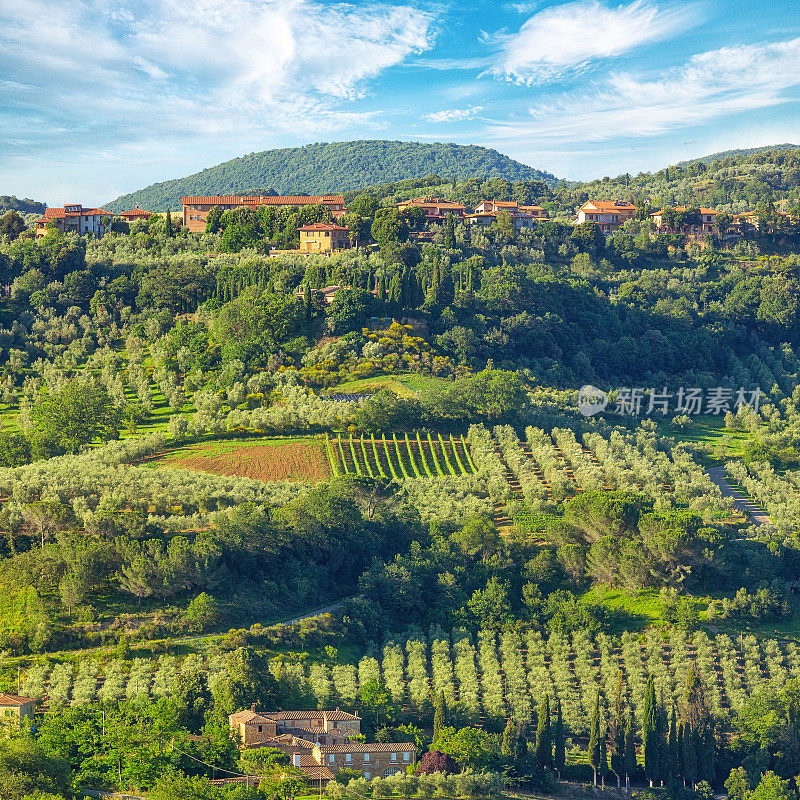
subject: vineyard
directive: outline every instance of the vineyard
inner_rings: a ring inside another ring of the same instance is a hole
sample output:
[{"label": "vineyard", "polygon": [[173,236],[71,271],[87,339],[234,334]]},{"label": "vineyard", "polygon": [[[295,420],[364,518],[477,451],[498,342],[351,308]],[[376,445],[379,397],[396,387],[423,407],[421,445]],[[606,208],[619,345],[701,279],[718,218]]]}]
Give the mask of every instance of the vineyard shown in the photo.
[{"label": "vineyard", "polygon": [[[545,639],[538,631],[523,632],[481,630],[475,638],[465,628],[447,632],[432,626],[427,636],[418,630],[405,638],[385,643],[381,651],[362,657],[357,665],[274,663],[273,668],[291,679],[320,708],[339,704],[348,709],[358,703],[360,687],[373,679],[383,679],[394,701],[408,713],[428,713],[432,695],[443,692],[450,707],[457,710],[465,721],[497,727],[507,718],[529,719],[543,694],[560,697],[566,722],[574,735],[585,736],[597,689],[610,698],[620,672],[624,676],[626,697],[639,717],[648,675],[653,675],[657,692],[667,704],[682,697],[688,668],[695,661],[707,688],[712,710],[720,716],[741,708],[753,690],[768,683],[778,688],[790,678],[800,677],[800,646],[793,642],[759,641],[749,635],[735,641],[726,635],[709,636],[705,632],[657,631],[613,637],[580,632],[569,636],[554,634]],[[71,663],[31,667],[21,686],[24,695],[48,698],[50,708],[111,702],[134,697],[160,698],[169,694],[179,672],[204,671],[212,688],[224,671],[224,656],[215,656],[206,661],[196,654],[180,660],[171,654],[155,660],[112,661],[84,660],[76,670]]]},{"label": "vineyard", "polygon": [[326,435],[326,448],[332,471],[336,474],[350,474],[373,478],[383,478],[400,482],[413,479],[455,477],[474,474],[476,470],[467,444],[463,438],[444,437],[440,434],[422,433],[418,431],[412,434],[392,434],[392,438],[369,436],[339,435],[334,439]]}]

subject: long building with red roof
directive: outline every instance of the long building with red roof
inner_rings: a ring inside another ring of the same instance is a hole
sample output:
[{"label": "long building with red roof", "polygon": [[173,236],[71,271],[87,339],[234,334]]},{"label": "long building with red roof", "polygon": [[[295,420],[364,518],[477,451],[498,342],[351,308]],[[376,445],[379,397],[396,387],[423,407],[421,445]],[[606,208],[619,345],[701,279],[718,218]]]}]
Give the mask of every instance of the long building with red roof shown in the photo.
[{"label": "long building with red roof", "polygon": [[329,209],[334,219],[338,219],[346,213],[343,195],[297,196],[241,196],[227,195],[225,196],[187,196],[181,198],[183,213],[183,223],[191,232],[205,232],[207,214],[213,206],[218,206],[224,210],[230,210],[244,207],[257,208],[264,206],[301,208],[310,205],[321,205]]}]

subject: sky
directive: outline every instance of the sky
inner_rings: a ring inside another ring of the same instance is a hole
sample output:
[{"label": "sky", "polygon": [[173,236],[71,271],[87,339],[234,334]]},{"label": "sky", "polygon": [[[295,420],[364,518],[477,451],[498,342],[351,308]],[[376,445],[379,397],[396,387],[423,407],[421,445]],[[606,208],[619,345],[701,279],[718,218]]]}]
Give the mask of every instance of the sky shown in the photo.
[{"label": "sky", "polygon": [[0,0],[0,193],[29,197],[57,206],[73,202],[96,206],[157,181],[181,177],[245,153],[317,142],[369,139],[441,141],[492,147],[520,161],[571,180],[656,170],[678,161],[728,149],[800,141],[800,4],[795,0],[569,0],[488,0],[377,2],[321,2],[314,0],[43,0]]}]

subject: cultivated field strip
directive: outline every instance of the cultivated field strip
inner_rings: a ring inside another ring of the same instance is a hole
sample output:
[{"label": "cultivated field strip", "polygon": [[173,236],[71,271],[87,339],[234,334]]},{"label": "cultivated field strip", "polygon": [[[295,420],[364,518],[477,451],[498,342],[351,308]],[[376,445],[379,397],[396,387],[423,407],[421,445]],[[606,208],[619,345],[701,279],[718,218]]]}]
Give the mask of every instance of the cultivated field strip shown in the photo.
[{"label": "cultivated field strip", "polygon": [[373,435],[340,434],[335,437],[326,436],[326,451],[334,474],[350,474],[374,478],[383,478],[400,482],[404,480],[470,475],[476,472],[467,443],[460,437],[416,431],[412,433],[398,434],[377,438]]},{"label": "cultivated field strip", "polygon": [[[619,672],[623,674],[625,693],[637,714],[641,709],[648,675],[653,675],[658,696],[668,703],[682,699],[688,668],[695,662],[706,685],[713,710],[721,715],[741,708],[753,690],[768,683],[778,687],[790,678],[800,677],[800,646],[792,642],[720,635],[709,637],[705,632],[657,631],[613,637],[580,632],[569,636],[553,634],[545,639],[539,632],[481,631],[475,637],[464,628],[448,632],[434,626],[426,634],[419,630],[403,640],[391,640],[355,665],[335,665],[272,662],[274,671],[292,679],[317,707],[357,705],[360,688],[371,680],[382,680],[398,705],[412,713],[429,709],[433,697],[442,691],[450,707],[457,704],[465,718],[479,725],[489,720],[528,719],[543,695],[560,698],[566,723],[575,734],[584,736],[598,687],[611,699]],[[157,698],[169,695],[179,672],[203,671],[211,686],[224,675],[224,658],[164,655],[157,659],[138,658],[131,661],[88,659],[76,665],[69,663],[30,667],[22,682],[22,694],[46,699],[51,709],[72,705],[108,704],[130,698]]]}]

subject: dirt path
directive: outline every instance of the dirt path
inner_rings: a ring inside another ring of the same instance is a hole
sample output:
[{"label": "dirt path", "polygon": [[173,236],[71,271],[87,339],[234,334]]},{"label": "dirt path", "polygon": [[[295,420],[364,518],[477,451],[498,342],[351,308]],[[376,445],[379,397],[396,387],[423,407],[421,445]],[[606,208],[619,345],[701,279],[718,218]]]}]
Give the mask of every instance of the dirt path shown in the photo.
[{"label": "dirt path", "polygon": [[723,496],[733,498],[735,508],[750,517],[756,525],[771,524],[771,520],[768,514],[762,509],[756,505],[738,490],[734,488],[728,483],[726,470],[723,466],[719,466],[708,469],[707,474],[711,481],[719,487]]}]

